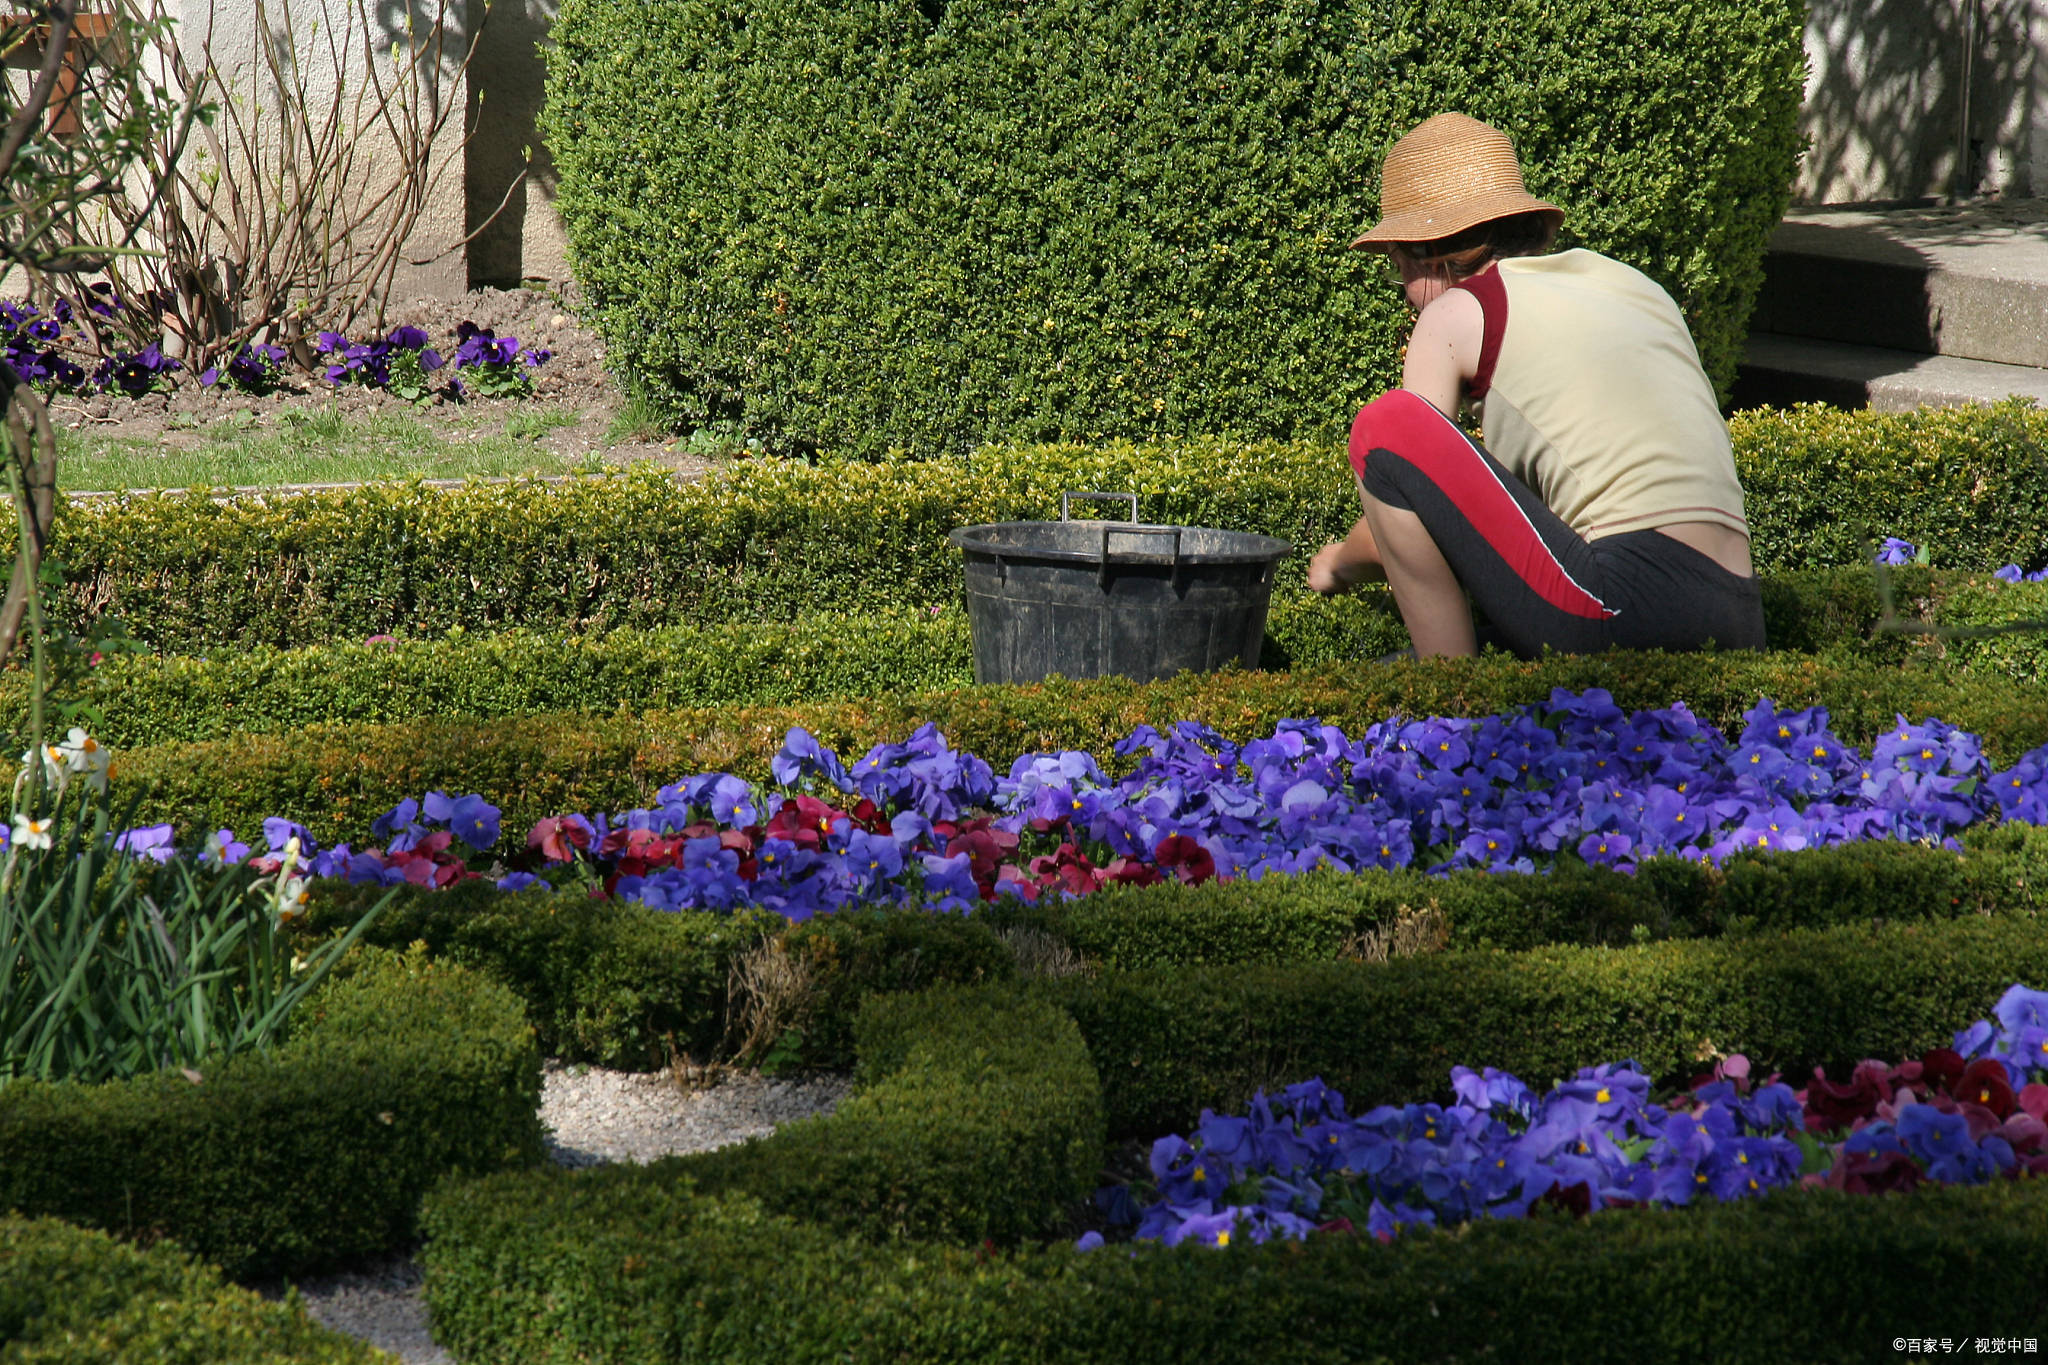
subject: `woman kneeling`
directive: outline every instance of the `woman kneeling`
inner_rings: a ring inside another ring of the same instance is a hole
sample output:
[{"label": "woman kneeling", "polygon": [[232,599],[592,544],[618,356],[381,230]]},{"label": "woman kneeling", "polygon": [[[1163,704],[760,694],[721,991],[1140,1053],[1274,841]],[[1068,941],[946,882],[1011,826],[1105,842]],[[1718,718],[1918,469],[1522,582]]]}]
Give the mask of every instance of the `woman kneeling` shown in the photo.
[{"label": "woman kneeling", "polygon": [[[1584,249],[1547,254],[1564,214],[1528,193],[1507,136],[1462,114],[1445,113],[1425,122],[1390,148],[1383,170],[1382,220],[1352,244],[1388,250],[1417,318],[1405,355],[1402,386],[1367,404],[1352,425],[1349,449],[1365,513],[1347,538],[1318,552],[1308,574],[1313,590],[1332,593],[1384,574],[1420,656],[1475,654],[1474,605],[1498,642],[1521,656],[1609,649],[1763,648],[1764,628],[1739,484],[1725,427],[1682,315],[1667,293],[1636,269]],[[1486,447],[1470,440],[1451,418],[1465,401],[1479,403]]]}]

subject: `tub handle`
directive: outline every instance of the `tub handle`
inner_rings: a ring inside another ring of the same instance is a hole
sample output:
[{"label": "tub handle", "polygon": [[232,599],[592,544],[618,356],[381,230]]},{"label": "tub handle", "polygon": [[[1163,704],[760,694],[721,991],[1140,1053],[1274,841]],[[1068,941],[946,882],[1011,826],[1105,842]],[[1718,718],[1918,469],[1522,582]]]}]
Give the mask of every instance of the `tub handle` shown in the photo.
[{"label": "tub handle", "polygon": [[1111,534],[1163,536],[1170,535],[1172,539],[1171,556],[1170,587],[1178,595],[1180,588],[1181,562],[1181,526],[1156,526],[1133,523],[1129,524],[1105,524],[1101,529],[1098,572],[1098,587],[1106,591],[1110,577],[1109,542]]},{"label": "tub handle", "polygon": [[1061,494],[1061,518],[1063,522],[1071,520],[1070,508],[1072,500],[1121,501],[1127,502],[1129,509],[1129,521],[1134,524],[1138,522],[1137,495],[1133,492],[1120,493],[1093,491],[1069,491]]}]

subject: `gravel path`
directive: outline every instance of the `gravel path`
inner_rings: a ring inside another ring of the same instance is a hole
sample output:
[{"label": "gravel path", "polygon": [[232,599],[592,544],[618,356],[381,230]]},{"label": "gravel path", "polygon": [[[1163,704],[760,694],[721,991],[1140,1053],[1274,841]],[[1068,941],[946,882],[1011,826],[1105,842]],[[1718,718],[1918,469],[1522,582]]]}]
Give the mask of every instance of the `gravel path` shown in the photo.
[{"label": "gravel path", "polygon": [[[635,1074],[548,1062],[544,1073],[541,1117],[551,1132],[550,1155],[563,1166],[586,1167],[618,1161],[644,1162],[668,1155],[702,1151],[770,1133],[780,1124],[830,1111],[850,1087],[848,1077],[829,1075],[797,1080],[772,1080],[755,1073],[735,1073],[709,1089],[685,1090],[666,1074]],[[432,1341],[420,1290],[422,1273],[410,1257],[398,1257],[348,1274],[301,1281],[298,1285],[310,1315],[328,1326],[371,1343],[409,1365],[453,1365],[453,1356]]]}]

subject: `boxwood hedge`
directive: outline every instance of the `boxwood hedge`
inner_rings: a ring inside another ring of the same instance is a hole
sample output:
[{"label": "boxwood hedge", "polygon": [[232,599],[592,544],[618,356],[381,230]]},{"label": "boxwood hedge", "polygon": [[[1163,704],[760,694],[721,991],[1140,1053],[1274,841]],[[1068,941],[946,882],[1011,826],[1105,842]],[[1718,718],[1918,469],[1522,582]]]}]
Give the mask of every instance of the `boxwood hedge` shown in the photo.
[{"label": "boxwood hedge", "polygon": [[[1039,975],[1062,949],[1067,967],[1093,971],[1336,961],[1363,953],[1362,937],[1423,909],[1442,915],[1450,948],[1519,950],[1547,946],[1612,946],[1870,924],[1935,922],[1967,916],[2036,917],[2048,868],[2048,832],[2015,823],[1974,833],[1963,852],[1885,841],[1736,857],[1719,869],[1673,858],[1647,860],[1633,875],[1566,862],[1544,877],[1394,872],[1326,873],[1199,886],[1112,887],[1075,901],[999,902],[968,918],[898,909],[831,915],[792,925],[771,914],[676,914],[625,903],[532,893],[508,896],[478,881],[445,892],[403,889],[370,930],[373,942],[426,945],[437,957],[472,966],[505,983],[525,1004],[545,1051],[568,1058],[647,1070],[681,1055],[699,1061],[731,1057],[738,1046],[731,982],[736,959],[772,939],[804,965],[810,986],[794,1058],[810,1066],[843,1067],[853,1059],[850,1020],[867,995]],[[322,933],[351,925],[379,889],[327,883],[317,889],[311,922]]]},{"label": "boxwood hedge", "polygon": [[61,1218],[146,1242],[168,1237],[234,1276],[297,1274],[401,1246],[414,1232],[419,1199],[434,1182],[453,1171],[474,1174],[534,1163],[542,1156],[539,1056],[519,1002],[507,989],[466,969],[411,955],[358,951],[294,1015],[289,1040],[271,1055],[244,1054],[198,1070],[197,1080],[173,1071],[98,1086],[18,1081],[0,1089],[0,1209]]},{"label": "boxwood hedge", "polygon": [[1767,1365],[1793,1360],[1853,1365],[1885,1357],[1908,1332],[1966,1342],[1987,1332],[2030,1331],[2048,1309],[2036,1254],[2048,1232],[2048,1182],[2037,1180],[1873,1198],[1794,1190],[1734,1204],[1481,1223],[1454,1234],[1405,1235],[1395,1245],[1327,1234],[1303,1243],[1080,1253],[1063,1246],[1015,1251],[846,1238],[740,1196],[617,1189],[596,1200],[506,1184],[434,1201],[426,1289],[437,1330],[462,1357],[515,1365],[583,1358],[631,1365],[808,1360],[943,1365],[959,1362],[1181,1365],[1190,1360],[1284,1355],[1310,1365],[1387,1361],[1439,1365],[1505,1358],[1624,1365],[1650,1357]]},{"label": "boxwood hedge", "polygon": [[[115,615],[154,651],[185,654],[360,642],[376,634],[435,639],[454,631],[588,632],[729,623],[744,630],[830,611],[919,613],[960,603],[960,563],[944,535],[962,524],[1056,517],[1064,489],[1133,490],[1144,519],[1275,534],[1298,548],[1280,567],[1280,596],[1300,590],[1309,551],[1349,529],[1357,499],[1340,449],[1327,444],[1163,439],[1141,446],[990,448],[960,460],[883,463],[744,461],[688,485],[657,474],[435,490],[403,484],[281,498],[158,495],[70,504],[61,515],[52,556],[65,567],[58,618],[76,630]],[[1936,567],[1983,573],[2012,561],[2030,570],[2048,563],[2048,414],[2020,402],[1990,408],[1851,415],[1819,408],[1740,414],[1730,423],[1754,529],[1754,558],[1764,573],[1864,565],[1877,538],[1899,534],[1929,547]]]},{"label": "boxwood hedge", "polygon": [[[115,748],[292,731],[322,722],[398,723],[436,715],[475,719],[569,711],[596,714],[729,706],[777,705],[960,688],[972,682],[971,632],[965,612],[950,606],[917,611],[810,614],[786,623],[732,623],[559,636],[525,629],[415,641],[278,649],[264,645],[207,657],[116,654],[82,675],[71,695],[99,710],[98,738]],[[1808,571],[1763,580],[1767,634],[1776,648],[1821,655],[1830,660],[1982,672],[2029,683],[2048,679],[2048,630],[1959,633],[2048,617],[2048,584],[2007,584],[1990,577],[1910,568],[1891,574],[1895,627],[1884,624],[1879,580],[1867,569]],[[1275,597],[1260,664],[1266,670],[1360,663],[1408,646],[1408,637],[1384,588],[1327,600],[1302,590]],[[27,715],[28,674],[0,672],[0,714]]]},{"label": "boxwood hedge", "polygon": [[802,0],[569,0],[554,27],[543,130],[561,171],[561,208],[591,318],[628,383],[685,425],[731,429],[780,450],[957,453],[987,440],[1146,439],[1165,429],[1250,436],[1337,435],[1360,403],[1395,379],[1405,312],[1384,262],[1345,246],[1375,215],[1378,163],[1388,144],[1422,118],[1451,107],[1493,120],[1517,137],[1534,189],[1566,207],[1569,238],[1638,264],[1669,286],[1692,320],[1710,374],[1730,380],[1768,234],[1787,202],[1801,89],[1800,10],[1788,1],[1712,0],[1623,11],[1595,0],[1453,0],[1388,6],[1375,0],[1209,0],[1166,8],[1059,0],[1022,7],[986,0],[829,7]]},{"label": "boxwood hedge", "polygon": [[390,1358],[364,1343],[313,1322],[295,1299],[274,1303],[223,1281],[218,1270],[167,1244],[144,1249],[57,1220],[0,1216],[0,1358],[12,1365],[102,1365],[106,1362],[160,1362],[164,1365],[375,1365]]},{"label": "boxwood hedge", "polygon": [[1570,1075],[1579,1066],[1631,1057],[1654,1077],[1683,1081],[1716,1051],[1746,1053],[1762,1072],[1781,1069],[1798,1085],[1819,1065],[1838,1069],[1870,1057],[1898,1060],[1950,1042],[1955,1029],[1983,1016],[2011,982],[2048,981],[2048,935],[2035,917],[1965,918],[1916,924],[1840,926],[1729,939],[1673,940],[1623,948],[1544,947],[1520,952],[1457,952],[1396,959],[1365,969],[1351,962],[1160,969],[1063,978],[1041,988],[1075,1016],[1101,1074],[1118,1078],[1104,1093],[1111,1135],[1144,1137],[1186,1122],[1203,1107],[1241,1107],[1257,1088],[1319,1075],[1355,1101],[1396,1102],[1448,1095],[1450,1067],[1494,1065],[1539,1086]]}]

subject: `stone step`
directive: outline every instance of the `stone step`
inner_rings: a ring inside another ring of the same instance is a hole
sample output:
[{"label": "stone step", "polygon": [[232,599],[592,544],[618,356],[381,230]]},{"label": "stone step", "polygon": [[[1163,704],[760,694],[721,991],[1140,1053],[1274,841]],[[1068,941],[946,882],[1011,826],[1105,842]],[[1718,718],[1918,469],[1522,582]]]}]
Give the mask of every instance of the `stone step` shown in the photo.
[{"label": "stone step", "polygon": [[1823,402],[1842,407],[1897,411],[1928,405],[1988,404],[2015,394],[2030,397],[2048,407],[2048,369],[1819,339],[1757,332],[1750,334],[1731,397],[1731,409]]},{"label": "stone step", "polygon": [[1751,326],[1757,331],[2014,365],[2048,367],[2048,200],[2011,200],[1945,207],[1880,210],[1794,210],[1774,231],[1765,263],[1765,280]]}]

